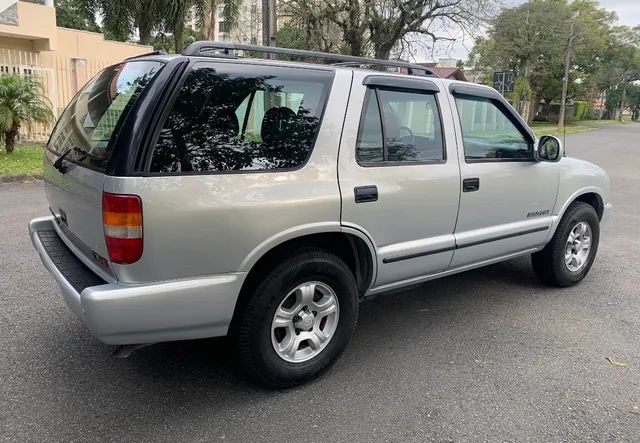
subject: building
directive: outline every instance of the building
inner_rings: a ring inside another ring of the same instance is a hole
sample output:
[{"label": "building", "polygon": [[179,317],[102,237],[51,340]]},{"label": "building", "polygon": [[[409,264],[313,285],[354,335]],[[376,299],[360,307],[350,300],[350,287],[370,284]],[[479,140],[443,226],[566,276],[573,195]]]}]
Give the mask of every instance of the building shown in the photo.
[{"label": "building", "polygon": [[[458,80],[463,81],[468,81],[464,73],[461,69],[456,66],[457,60],[453,59],[442,59],[438,62],[417,63],[422,66],[424,66],[432,70],[436,76],[446,79]],[[444,61],[444,63],[440,63]],[[453,66],[449,65],[453,64]]]},{"label": "building", "polygon": [[[225,23],[223,14],[224,8],[223,4],[218,5],[215,21],[213,28],[213,40],[220,41],[230,41],[247,44],[261,44],[262,40],[262,31],[261,0],[245,0],[241,2],[238,17],[238,23],[230,31]],[[195,5],[191,7],[186,25],[196,32],[200,30]]]},{"label": "building", "polygon": [[[101,69],[129,57],[152,51],[152,47],[128,43],[105,40],[103,34],[63,28],[56,25],[56,15],[52,0],[29,1],[5,0],[0,2],[0,73],[37,76],[52,104],[54,114],[57,116],[81,87]],[[26,138],[47,138],[51,127],[35,127]]]},{"label": "building", "polygon": [[459,60],[454,58],[440,58],[437,63],[436,66],[442,68],[457,68],[458,66]]}]

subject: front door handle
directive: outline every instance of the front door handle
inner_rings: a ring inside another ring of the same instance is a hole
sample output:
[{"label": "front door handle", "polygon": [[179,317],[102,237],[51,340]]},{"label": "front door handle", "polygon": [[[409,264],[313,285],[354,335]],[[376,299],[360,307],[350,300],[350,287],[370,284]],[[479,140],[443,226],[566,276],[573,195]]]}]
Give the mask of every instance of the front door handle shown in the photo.
[{"label": "front door handle", "polygon": [[462,189],[463,187],[463,192],[474,192],[479,190],[480,182],[479,183],[479,178],[467,178],[463,180]]},{"label": "front door handle", "polygon": [[358,203],[372,202],[377,201],[378,197],[378,191],[376,185],[369,185],[367,186],[363,186],[355,187],[354,190],[355,202]]}]

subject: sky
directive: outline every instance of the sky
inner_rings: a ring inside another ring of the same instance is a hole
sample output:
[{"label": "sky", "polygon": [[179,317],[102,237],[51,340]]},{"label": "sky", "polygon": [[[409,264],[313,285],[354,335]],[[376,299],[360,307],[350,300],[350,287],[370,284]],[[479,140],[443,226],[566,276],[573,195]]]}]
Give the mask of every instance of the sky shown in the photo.
[{"label": "sky", "polygon": [[[468,36],[462,40],[459,35],[455,37],[459,37],[455,43],[445,43],[437,44],[433,51],[424,49],[418,49],[415,55],[416,60],[420,61],[427,60],[431,60],[435,61],[440,58],[444,58],[448,57],[460,59],[465,59],[473,45],[473,36]],[[633,26],[640,25],[640,0],[598,0],[599,3],[602,8],[616,12],[619,24]],[[516,6],[526,2],[526,0],[505,0],[505,7],[511,7]]]}]

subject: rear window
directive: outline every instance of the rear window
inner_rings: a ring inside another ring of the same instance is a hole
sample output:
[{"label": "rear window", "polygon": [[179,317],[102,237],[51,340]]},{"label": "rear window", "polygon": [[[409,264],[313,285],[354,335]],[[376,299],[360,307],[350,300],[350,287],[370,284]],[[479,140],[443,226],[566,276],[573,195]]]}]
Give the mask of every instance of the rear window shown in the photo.
[{"label": "rear window", "polygon": [[130,108],[144,89],[161,68],[164,63],[147,61],[133,61],[106,68],[88,82],[67,107],[59,119],[48,143],[48,148],[61,155],[67,153],[66,159],[97,169],[104,169],[110,157],[113,145],[111,141],[116,137],[119,129]]},{"label": "rear window", "polygon": [[307,161],[318,131],[333,73],[329,71],[249,65],[230,65],[199,63],[189,73],[174,103],[157,141],[151,161],[150,171],[157,173],[192,173],[287,169],[299,167]]}]

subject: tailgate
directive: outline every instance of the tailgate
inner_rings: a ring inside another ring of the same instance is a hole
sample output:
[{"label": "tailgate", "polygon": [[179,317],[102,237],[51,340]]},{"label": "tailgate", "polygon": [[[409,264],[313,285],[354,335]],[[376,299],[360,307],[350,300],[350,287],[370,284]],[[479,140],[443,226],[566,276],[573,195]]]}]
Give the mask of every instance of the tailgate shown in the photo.
[{"label": "tailgate", "polygon": [[109,67],[97,74],[74,98],[60,117],[48,142],[44,163],[45,188],[51,211],[56,219],[56,229],[65,242],[76,247],[74,251],[85,263],[97,266],[103,275],[111,276],[107,247],[104,236],[102,217],[102,195],[105,172],[115,149],[129,149],[129,146],[116,146],[117,135],[132,106],[163,65],[160,61],[134,60]]},{"label": "tailgate", "polygon": [[67,170],[63,175],[52,164],[59,158],[47,150],[45,157],[44,174],[46,195],[49,203],[49,207],[56,220],[57,231],[61,237],[76,246],[80,253],[109,273],[108,253],[105,242],[103,230],[101,201],[104,175],[100,172],[71,163],[66,166]]}]

